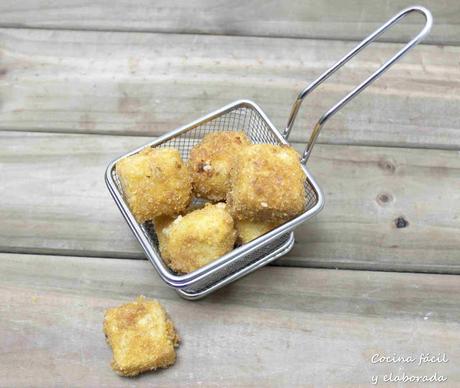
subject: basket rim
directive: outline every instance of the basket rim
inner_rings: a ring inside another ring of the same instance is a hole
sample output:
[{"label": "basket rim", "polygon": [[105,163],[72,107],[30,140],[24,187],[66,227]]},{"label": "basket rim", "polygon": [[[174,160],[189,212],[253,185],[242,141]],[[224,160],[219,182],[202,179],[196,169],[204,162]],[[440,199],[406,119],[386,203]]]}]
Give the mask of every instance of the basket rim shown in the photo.
[{"label": "basket rim", "polygon": [[137,153],[146,147],[157,146],[181,134],[189,131],[223,114],[239,108],[249,108],[257,111],[267,124],[273,133],[281,143],[289,145],[288,141],[283,137],[259,106],[251,100],[244,99],[235,101],[200,118],[167,133],[159,137],[155,140],[122,155],[111,161],[108,166],[105,173],[105,181],[108,189],[128,225],[142,247],[149,260],[161,277],[169,286],[180,289],[189,287],[233,262],[237,260],[242,256],[248,254],[281,236],[292,231],[297,226],[318,213],[324,206],[324,195],[312,175],[304,164],[300,164],[316,195],[317,201],[315,205],[282,225],[248,243],[236,248],[205,266],[187,274],[181,275],[174,274],[166,265],[160,255],[156,254],[151,244],[147,239],[139,224],[134,217],[118,188],[113,177],[116,163],[120,160]]}]

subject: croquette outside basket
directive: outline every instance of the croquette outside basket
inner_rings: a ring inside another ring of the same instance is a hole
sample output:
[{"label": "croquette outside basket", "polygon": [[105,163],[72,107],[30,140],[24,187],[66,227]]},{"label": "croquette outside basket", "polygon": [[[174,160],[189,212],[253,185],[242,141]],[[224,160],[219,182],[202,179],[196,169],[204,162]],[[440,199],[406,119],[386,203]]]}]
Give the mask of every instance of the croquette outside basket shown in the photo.
[{"label": "croquette outside basket", "polygon": [[[170,286],[175,288],[181,296],[187,299],[198,299],[286,254],[294,245],[294,235],[292,231],[296,226],[317,214],[325,204],[323,194],[306,166],[307,161],[321,129],[327,120],[336,113],[348,102],[382,74],[394,63],[418,43],[429,33],[432,23],[432,16],[428,10],[419,6],[413,6],[401,11],[364,40],[299,94],[292,108],[286,129],[282,132],[278,131],[258,105],[248,100],[239,100],[213,112],[187,125],[170,132],[154,141],[128,153],[113,161],[108,166],[105,177],[108,188],[119,208],[150,261],[164,281]],[[139,224],[135,219],[123,197],[122,189],[116,173],[115,164],[120,160],[138,152],[147,147],[172,147],[178,149],[183,159],[188,160],[190,150],[208,133],[214,131],[243,131],[254,143],[287,144],[289,135],[302,102],[305,97],[361,50],[372,42],[391,26],[412,12],[423,14],[425,18],[425,25],[418,35],[414,38],[370,76],[344,97],[319,119],[313,130],[300,162],[305,175],[305,210],[293,219],[250,242],[235,249],[207,265],[189,274],[179,275],[172,272],[162,260],[159,249],[158,242],[153,226],[150,222]]]}]

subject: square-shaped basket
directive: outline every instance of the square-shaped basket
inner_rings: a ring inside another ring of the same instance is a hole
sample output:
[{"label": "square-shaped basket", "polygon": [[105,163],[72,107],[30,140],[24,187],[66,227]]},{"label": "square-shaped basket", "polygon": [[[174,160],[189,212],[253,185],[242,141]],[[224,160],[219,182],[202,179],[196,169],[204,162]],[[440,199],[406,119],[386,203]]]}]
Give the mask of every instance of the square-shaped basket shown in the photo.
[{"label": "square-shaped basket", "polygon": [[[401,11],[359,44],[300,93],[292,108],[286,129],[280,134],[258,105],[248,100],[240,100],[230,104],[185,126],[173,131],[142,147],[126,154],[110,163],[106,172],[106,182],[110,192],[134,234],[142,246],[148,258],[165,282],[176,289],[181,296],[188,299],[198,299],[239,278],[265,265],[288,252],[294,244],[293,229],[319,212],[323,208],[324,200],[321,190],[306,167],[307,161],[321,129],[326,121],[336,113],[348,102],[382,74],[408,51],[416,45],[429,33],[432,23],[431,13],[423,7],[415,6]],[[412,12],[419,13],[425,17],[426,22],[422,31],[370,76],[337,103],[319,119],[313,130],[300,162],[305,175],[305,211],[282,225],[250,242],[235,249],[207,265],[189,274],[179,275],[171,271],[163,261],[160,254],[157,237],[151,223],[138,224],[124,199],[122,189],[115,168],[117,161],[140,151],[146,147],[172,147],[178,149],[184,161],[188,160],[191,149],[207,134],[214,131],[243,131],[255,143],[288,144],[288,138],[303,99],[325,80],[391,26]]]},{"label": "square-shaped basket", "polygon": [[284,137],[280,134],[261,109],[255,103],[245,100],[240,100],[226,106],[181,128],[171,132],[160,138],[113,161],[107,169],[106,180],[109,189],[118,206],[132,230],[144,249],[148,258],[167,284],[177,289],[181,296],[191,299],[202,297],[211,292],[245,275],[285,254],[293,247],[294,237],[291,230],[320,211],[323,206],[323,196],[312,176],[303,164],[302,168],[305,173],[305,211],[293,219],[249,243],[239,247],[206,266],[186,275],[177,275],[162,261],[157,238],[152,224],[148,222],[140,225],[135,219],[123,197],[123,191],[116,173],[115,165],[119,160],[136,153],[147,147],[170,147],[178,149],[184,162],[188,160],[191,149],[207,134],[214,131],[230,131],[234,130],[243,131],[255,143],[288,144]]}]

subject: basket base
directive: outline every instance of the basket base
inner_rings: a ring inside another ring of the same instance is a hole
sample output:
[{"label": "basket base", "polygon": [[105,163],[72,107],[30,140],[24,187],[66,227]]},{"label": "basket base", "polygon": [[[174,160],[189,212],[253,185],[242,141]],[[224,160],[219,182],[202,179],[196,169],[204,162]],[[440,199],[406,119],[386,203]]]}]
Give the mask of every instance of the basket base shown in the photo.
[{"label": "basket base", "polygon": [[275,251],[254,263],[225,278],[205,289],[197,292],[188,292],[182,289],[176,289],[176,292],[183,298],[189,300],[197,300],[202,298],[226,285],[239,279],[262,267],[288,253],[293,247],[295,241],[293,232],[291,232],[288,240],[281,246],[275,250]]}]

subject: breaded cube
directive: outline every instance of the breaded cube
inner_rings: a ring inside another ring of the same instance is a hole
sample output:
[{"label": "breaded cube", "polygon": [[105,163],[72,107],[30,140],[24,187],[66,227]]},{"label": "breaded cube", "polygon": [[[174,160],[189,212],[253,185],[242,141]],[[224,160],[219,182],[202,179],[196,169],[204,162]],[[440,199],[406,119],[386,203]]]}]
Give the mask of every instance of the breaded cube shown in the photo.
[{"label": "breaded cube", "polygon": [[219,203],[214,205],[207,203],[204,208],[192,211],[184,216],[178,216],[175,220],[171,222],[163,220],[159,222],[155,223],[156,231],[159,238],[160,247],[160,251],[164,260],[169,267],[178,273],[189,273],[202,267],[232,250],[236,239],[236,233],[233,220],[231,216],[228,212],[224,203]]},{"label": "breaded cube", "polygon": [[178,150],[170,148],[154,148],[148,147],[138,153],[121,160],[116,164],[116,171],[120,179],[124,194],[130,208],[138,222],[142,223],[162,215],[175,215],[186,209],[192,198],[192,191],[190,171],[181,158]]},{"label": "breaded cube", "polygon": [[[168,253],[166,252],[167,248],[167,237],[164,230],[170,226],[173,221],[178,217],[174,216],[159,216],[154,219],[153,223],[158,240],[161,255],[163,259],[167,262],[167,257],[169,257]],[[203,208],[205,204],[192,204],[183,212],[181,212],[180,216],[183,216],[196,210]]]},{"label": "breaded cube", "polygon": [[163,259],[168,265],[170,256],[167,251],[167,236],[164,231],[168,228],[175,219],[175,217],[171,216],[159,216],[153,220],[156,235],[157,235],[160,252]]},{"label": "breaded cube", "polygon": [[238,237],[238,242],[241,244],[245,244],[270,231],[281,225],[284,221],[271,222],[261,221],[235,220],[235,226],[237,231]]},{"label": "breaded cube", "polygon": [[243,132],[231,131],[225,132],[215,132],[207,134],[190,152],[189,165],[191,170],[193,185],[193,189],[196,196],[213,201],[220,201],[225,200],[227,192],[230,190],[230,174],[240,150],[251,143],[247,137]]},{"label": "breaded cube", "polygon": [[179,343],[179,338],[172,323],[164,309],[157,300],[148,300],[141,296],[137,300],[106,311],[103,328],[108,342],[112,349],[113,357],[111,365],[114,371],[123,376],[135,376],[143,372],[167,367],[175,363],[176,357],[175,348]]},{"label": "breaded cube", "polygon": [[284,145],[257,144],[246,147],[240,152],[238,162],[232,172],[231,179],[231,189],[227,196],[227,202],[231,213],[234,218],[240,220],[270,221],[287,220],[302,212],[305,207],[305,193],[304,185],[305,175],[300,164],[300,157],[292,147]]}]

